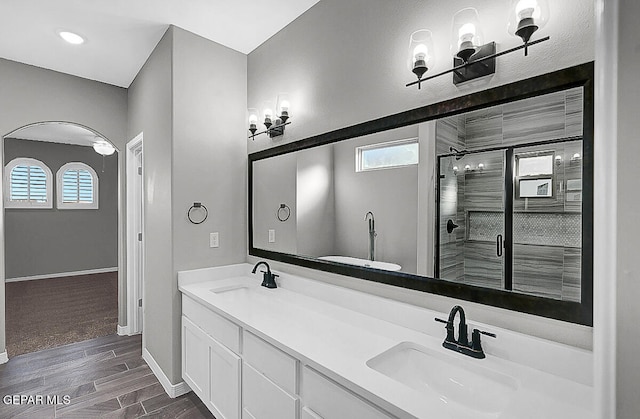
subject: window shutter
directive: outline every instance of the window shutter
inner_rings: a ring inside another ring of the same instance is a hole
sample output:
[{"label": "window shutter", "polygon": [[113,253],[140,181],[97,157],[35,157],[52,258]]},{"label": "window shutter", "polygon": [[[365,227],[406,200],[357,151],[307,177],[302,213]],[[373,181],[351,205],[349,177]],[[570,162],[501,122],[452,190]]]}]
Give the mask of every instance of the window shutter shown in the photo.
[{"label": "window shutter", "polygon": [[93,182],[93,175],[86,170],[82,169],[68,169],[63,174],[63,203],[81,203],[88,204],[93,203],[94,199]]},{"label": "window shutter", "polygon": [[10,196],[10,201],[19,201],[45,203],[47,200],[47,176],[43,169],[37,166],[25,165],[18,165],[11,170],[10,183],[11,181]]}]

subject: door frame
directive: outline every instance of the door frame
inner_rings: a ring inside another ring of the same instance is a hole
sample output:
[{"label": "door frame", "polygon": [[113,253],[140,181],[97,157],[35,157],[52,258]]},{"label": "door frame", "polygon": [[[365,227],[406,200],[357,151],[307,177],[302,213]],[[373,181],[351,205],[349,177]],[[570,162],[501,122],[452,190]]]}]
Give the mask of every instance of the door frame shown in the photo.
[{"label": "door frame", "polygon": [[[126,148],[126,251],[126,267],[127,297],[126,301],[127,311],[127,324],[125,332],[127,336],[142,333],[142,315],[138,309],[138,300],[142,298],[142,312],[144,312],[144,298],[143,294],[144,272],[144,184],[143,180],[137,197],[136,182],[139,176],[145,176],[138,174],[138,166],[136,156],[138,152],[143,153],[143,133],[141,133],[127,143]],[[136,208],[138,204],[141,211],[140,218],[140,226],[136,222]],[[143,239],[140,243],[141,253],[137,252],[138,236],[141,232]],[[140,275],[135,273],[140,271]],[[142,153],[142,162],[144,157]]]}]

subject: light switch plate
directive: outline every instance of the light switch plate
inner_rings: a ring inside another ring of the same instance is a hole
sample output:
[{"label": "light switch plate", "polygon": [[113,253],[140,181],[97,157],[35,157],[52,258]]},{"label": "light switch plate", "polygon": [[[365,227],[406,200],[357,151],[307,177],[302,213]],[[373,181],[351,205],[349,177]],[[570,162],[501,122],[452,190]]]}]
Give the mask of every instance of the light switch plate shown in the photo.
[{"label": "light switch plate", "polygon": [[275,231],[274,229],[270,229],[268,232],[268,242],[271,243],[275,243],[276,239],[275,238]]},{"label": "light switch plate", "polygon": [[219,247],[219,233],[217,232],[212,232],[214,233],[210,233],[210,246],[211,248],[215,248]]}]

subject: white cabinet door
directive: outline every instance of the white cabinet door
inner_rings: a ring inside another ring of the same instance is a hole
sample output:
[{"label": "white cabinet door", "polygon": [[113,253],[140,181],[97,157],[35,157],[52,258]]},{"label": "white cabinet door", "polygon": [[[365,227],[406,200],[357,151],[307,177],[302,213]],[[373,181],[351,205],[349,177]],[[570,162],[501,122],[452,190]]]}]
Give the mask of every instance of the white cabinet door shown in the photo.
[{"label": "white cabinet door", "polygon": [[388,419],[393,417],[385,413],[347,390],[341,386],[331,381],[308,367],[304,367],[302,381],[302,394],[303,404],[307,411],[305,413],[312,418],[315,415],[325,419],[365,418],[370,419]]},{"label": "white cabinet door", "polygon": [[217,419],[240,419],[241,411],[240,397],[241,391],[241,358],[214,339],[209,338],[209,378],[209,394],[206,400],[209,407],[215,415]]},{"label": "white cabinet door", "polygon": [[190,387],[202,400],[206,400],[209,392],[209,343],[210,337],[183,315],[182,320],[182,374],[185,381]]}]

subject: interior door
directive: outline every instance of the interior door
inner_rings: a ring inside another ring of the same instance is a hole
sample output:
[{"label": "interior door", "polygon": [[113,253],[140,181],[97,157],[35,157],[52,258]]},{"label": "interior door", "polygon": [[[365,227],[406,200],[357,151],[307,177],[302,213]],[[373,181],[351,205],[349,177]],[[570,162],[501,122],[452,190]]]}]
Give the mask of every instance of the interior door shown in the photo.
[{"label": "interior door", "polygon": [[505,213],[507,209],[505,203],[506,150],[476,152],[438,157],[439,172],[438,193],[439,206],[438,227],[438,250],[437,255],[438,277],[442,279],[490,288],[505,289]]}]

